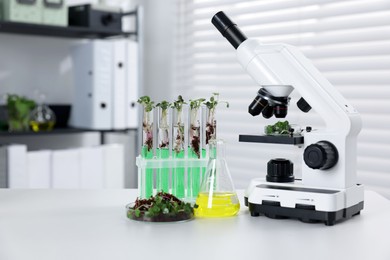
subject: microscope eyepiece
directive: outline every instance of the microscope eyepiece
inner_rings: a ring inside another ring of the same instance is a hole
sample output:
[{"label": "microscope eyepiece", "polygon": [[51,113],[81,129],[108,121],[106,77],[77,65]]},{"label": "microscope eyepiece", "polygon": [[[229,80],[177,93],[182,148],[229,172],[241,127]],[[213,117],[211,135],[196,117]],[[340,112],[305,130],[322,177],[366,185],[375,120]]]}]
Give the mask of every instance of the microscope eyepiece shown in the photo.
[{"label": "microscope eyepiece", "polygon": [[298,107],[301,111],[306,113],[310,111],[311,109],[311,107],[303,97],[302,97],[298,100],[297,105]]},{"label": "microscope eyepiece", "polygon": [[247,39],[247,38],[240,30],[235,23],[230,20],[223,11],[221,11],[214,15],[211,21],[212,23],[220,32],[232,45],[235,49],[237,49],[239,45]]}]

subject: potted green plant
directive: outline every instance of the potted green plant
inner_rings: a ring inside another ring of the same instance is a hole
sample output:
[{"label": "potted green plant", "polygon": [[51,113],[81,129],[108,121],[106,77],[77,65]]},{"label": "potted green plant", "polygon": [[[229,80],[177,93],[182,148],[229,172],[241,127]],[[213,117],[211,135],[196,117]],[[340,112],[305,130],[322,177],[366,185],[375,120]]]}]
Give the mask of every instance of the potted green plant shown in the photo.
[{"label": "potted green plant", "polygon": [[29,131],[29,126],[30,112],[35,108],[36,104],[34,101],[29,99],[25,97],[14,94],[7,94],[7,101],[8,123],[8,127],[9,131]]}]

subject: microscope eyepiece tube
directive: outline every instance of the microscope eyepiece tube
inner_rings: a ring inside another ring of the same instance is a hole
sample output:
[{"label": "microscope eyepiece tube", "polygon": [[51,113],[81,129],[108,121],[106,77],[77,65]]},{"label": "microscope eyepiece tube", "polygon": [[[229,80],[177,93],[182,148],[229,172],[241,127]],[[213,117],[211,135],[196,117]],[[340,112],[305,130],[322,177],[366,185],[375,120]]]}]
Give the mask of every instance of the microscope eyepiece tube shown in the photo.
[{"label": "microscope eyepiece tube", "polygon": [[239,45],[247,39],[247,38],[240,30],[235,23],[230,20],[222,10],[214,15],[211,21],[212,23],[220,32],[232,45],[235,49],[237,49]]}]

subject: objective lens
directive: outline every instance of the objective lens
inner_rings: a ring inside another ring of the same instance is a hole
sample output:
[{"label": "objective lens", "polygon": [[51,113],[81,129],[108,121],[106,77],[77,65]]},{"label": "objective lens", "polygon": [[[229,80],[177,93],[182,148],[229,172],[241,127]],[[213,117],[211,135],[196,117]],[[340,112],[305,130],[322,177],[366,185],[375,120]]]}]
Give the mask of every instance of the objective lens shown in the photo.
[{"label": "objective lens", "polygon": [[253,116],[257,116],[258,115],[262,112],[264,108],[268,106],[268,102],[267,100],[260,97],[261,96],[256,96],[256,97],[249,106],[248,108],[248,112]]},{"label": "objective lens", "polygon": [[259,97],[261,96],[256,96],[255,98],[249,106],[248,109],[249,114],[253,115],[251,116],[256,116],[260,115],[261,111],[267,106],[268,106],[268,102],[266,99]]},{"label": "objective lens", "polygon": [[274,107],[269,105],[262,111],[262,113],[263,117],[269,119],[267,118],[271,118],[273,116],[274,112]]},{"label": "objective lens", "polygon": [[285,118],[287,114],[287,106],[285,105],[276,105],[274,108],[274,113],[276,118]]}]

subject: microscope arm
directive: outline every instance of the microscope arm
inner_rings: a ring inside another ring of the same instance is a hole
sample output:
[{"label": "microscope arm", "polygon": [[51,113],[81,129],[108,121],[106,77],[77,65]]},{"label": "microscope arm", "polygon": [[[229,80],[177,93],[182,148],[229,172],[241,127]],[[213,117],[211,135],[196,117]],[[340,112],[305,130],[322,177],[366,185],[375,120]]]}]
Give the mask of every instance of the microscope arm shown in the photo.
[{"label": "microscope arm", "polygon": [[327,131],[333,131],[344,136],[351,134],[356,136],[359,132],[361,128],[361,120],[359,115],[353,107],[337,90],[296,47],[285,44],[263,44],[255,39],[247,39],[238,46],[237,51],[237,58],[249,75],[254,79],[256,83],[264,87],[272,94],[272,86],[288,85],[295,89],[324,120],[327,127]]}]

